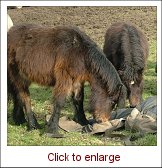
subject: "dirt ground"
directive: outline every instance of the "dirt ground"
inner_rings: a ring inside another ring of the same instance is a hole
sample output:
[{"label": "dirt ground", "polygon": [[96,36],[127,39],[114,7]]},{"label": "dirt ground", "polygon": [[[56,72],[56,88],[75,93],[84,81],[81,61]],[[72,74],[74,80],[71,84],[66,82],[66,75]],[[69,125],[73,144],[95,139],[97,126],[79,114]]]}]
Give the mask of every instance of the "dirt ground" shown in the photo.
[{"label": "dirt ground", "polygon": [[86,32],[101,48],[104,42],[104,36],[107,29],[112,23],[120,21],[127,21],[132,23],[136,25],[141,28],[146,35],[148,37],[149,41],[156,40],[156,27],[157,23],[156,16],[156,7],[105,7],[107,6],[101,7],[79,7],[73,7],[24,7],[20,9],[8,9],[8,13],[12,19],[14,24],[27,23],[32,23],[44,25],[48,26],[69,25],[73,25],[78,26],[81,30]]}]

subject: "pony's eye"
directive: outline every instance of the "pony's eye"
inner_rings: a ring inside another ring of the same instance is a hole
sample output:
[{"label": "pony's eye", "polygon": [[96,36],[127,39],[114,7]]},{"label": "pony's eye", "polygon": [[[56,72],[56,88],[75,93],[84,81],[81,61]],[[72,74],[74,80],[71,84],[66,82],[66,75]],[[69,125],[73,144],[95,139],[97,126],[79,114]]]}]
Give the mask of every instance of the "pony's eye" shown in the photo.
[{"label": "pony's eye", "polygon": [[131,80],[130,85],[132,85],[136,82],[132,81]]}]

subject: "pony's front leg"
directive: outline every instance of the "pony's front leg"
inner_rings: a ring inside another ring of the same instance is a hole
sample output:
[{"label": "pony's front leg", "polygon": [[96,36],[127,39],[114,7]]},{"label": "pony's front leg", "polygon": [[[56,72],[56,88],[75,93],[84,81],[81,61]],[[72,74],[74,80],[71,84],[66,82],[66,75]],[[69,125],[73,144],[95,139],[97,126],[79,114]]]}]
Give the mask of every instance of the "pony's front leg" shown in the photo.
[{"label": "pony's front leg", "polygon": [[47,136],[49,137],[56,138],[60,138],[64,137],[63,135],[59,133],[58,129],[60,113],[61,109],[63,106],[65,102],[66,94],[61,94],[57,95],[55,94],[54,106],[53,107],[53,112],[47,124]]},{"label": "pony's front leg", "polygon": [[89,123],[87,119],[86,118],[84,111],[83,105],[84,97],[84,84],[78,84],[77,87],[76,86],[72,95],[72,99],[75,112],[74,119],[76,122],[82,125],[87,125]]}]

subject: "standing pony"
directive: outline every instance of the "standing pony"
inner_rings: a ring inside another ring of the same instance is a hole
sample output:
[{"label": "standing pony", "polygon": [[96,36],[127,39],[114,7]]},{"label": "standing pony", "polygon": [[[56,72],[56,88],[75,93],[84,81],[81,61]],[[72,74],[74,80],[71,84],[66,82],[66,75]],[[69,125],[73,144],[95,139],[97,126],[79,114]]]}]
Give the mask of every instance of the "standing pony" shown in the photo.
[{"label": "standing pony", "polygon": [[127,88],[128,92],[128,96],[131,108],[132,107],[134,107],[140,103],[142,98],[143,86],[143,75],[148,55],[148,51],[149,49],[147,40],[145,36],[141,31],[131,24],[125,23],[119,22],[121,23],[116,23],[111,26],[107,31],[105,37],[105,41],[103,50],[105,54],[107,57],[115,67],[118,72],[123,83]]},{"label": "standing pony", "polygon": [[[12,94],[14,106],[13,113],[13,118],[16,124],[24,123],[27,118],[28,128],[29,130],[39,128],[35,115],[31,108],[31,103],[29,89],[31,82],[34,82],[43,85],[53,87],[53,95],[54,99],[53,106],[53,113],[47,125],[47,133],[53,137],[61,137],[58,131],[58,125],[60,113],[65,101],[66,95],[72,95],[73,102],[75,109],[75,117],[78,122],[83,125],[88,123],[84,113],[83,104],[83,86],[85,81],[89,82],[91,86],[91,90],[92,94],[90,100],[94,117],[97,122],[104,122],[109,120],[111,112],[116,104],[120,107],[124,107],[126,96],[126,88],[122,83],[118,74],[114,67],[106,58],[103,53],[91,39],[84,33],[75,27],[62,27],[50,28],[29,24],[25,25],[13,26],[8,33],[8,64],[7,68],[8,72],[8,91]],[[27,114],[25,119],[24,111]]]}]

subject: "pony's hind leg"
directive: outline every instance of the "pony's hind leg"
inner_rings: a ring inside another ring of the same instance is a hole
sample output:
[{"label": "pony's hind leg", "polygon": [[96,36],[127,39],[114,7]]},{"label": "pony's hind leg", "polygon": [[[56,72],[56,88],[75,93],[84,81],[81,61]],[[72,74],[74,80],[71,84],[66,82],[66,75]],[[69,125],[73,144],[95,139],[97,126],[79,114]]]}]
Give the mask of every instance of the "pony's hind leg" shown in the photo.
[{"label": "pony's hind leg", "polygon": [[28,125],[27,124],[28,130],[29,131],[33,129],[37,129],[40,128],[40,127],[37,121],[34,113],[31,108],[31,102],[29,90],[28,88],[23,88],[25,89],[20,91],[22,92],[19,92],[19,96],[20,98],[23,103],[25,111],[27,117],[27,121]]},{"label": "pony's hind leg", "polygon": [[19,125],[25,123],[26,121],[23,108],[23,105],[20,99],[19,100],[18,92],[17,90],[11,82],[9,78],[9,75],[7,76],[8,78],[7,82],[8,86],[8,97],[9,95],[12,99],[13,101],[13,119],[16,125]]},{"label": "pony's hind leg", "polygon": [[[13,113],[13,119],[16,125],[19,125],[25,123],[26,121],[23,108],[23,104],[22,104],[21,100],[18,99],[20,98],[14,98],[13,101],[14,106]],[[15,97],[17,97],[16,95]]]},{"label": "pony's hind leg", "polygon": [[[31,102],[30,98],[29,87],[30,83],[27,81],[22,80],[24,79],[19,78],[19,80],[15,80],[17,79],[13,77],[15,76],[12,76],[12,85],[13,93],[12,93],[14,105],[13,114],[13,118],[16,124],[20,124],[25,122],[27,119],[27,124],[28,130],[40,128],[38,123],[37,122],[35,115],[32,111],[31,108]],[[25,121],[24,110],[26,114],[26,119]]]},{"label": "pony's hind leg", "polygon": [[72,95],[72,100],[75,112],[74,118],[74,122],[75,121],[80,124],[82,125],[86,125],[88,124],[88,120],[87,120],[85,115],[83,106],[84,94],[84,84],[78,84],[77,87],[76,86]]}]

